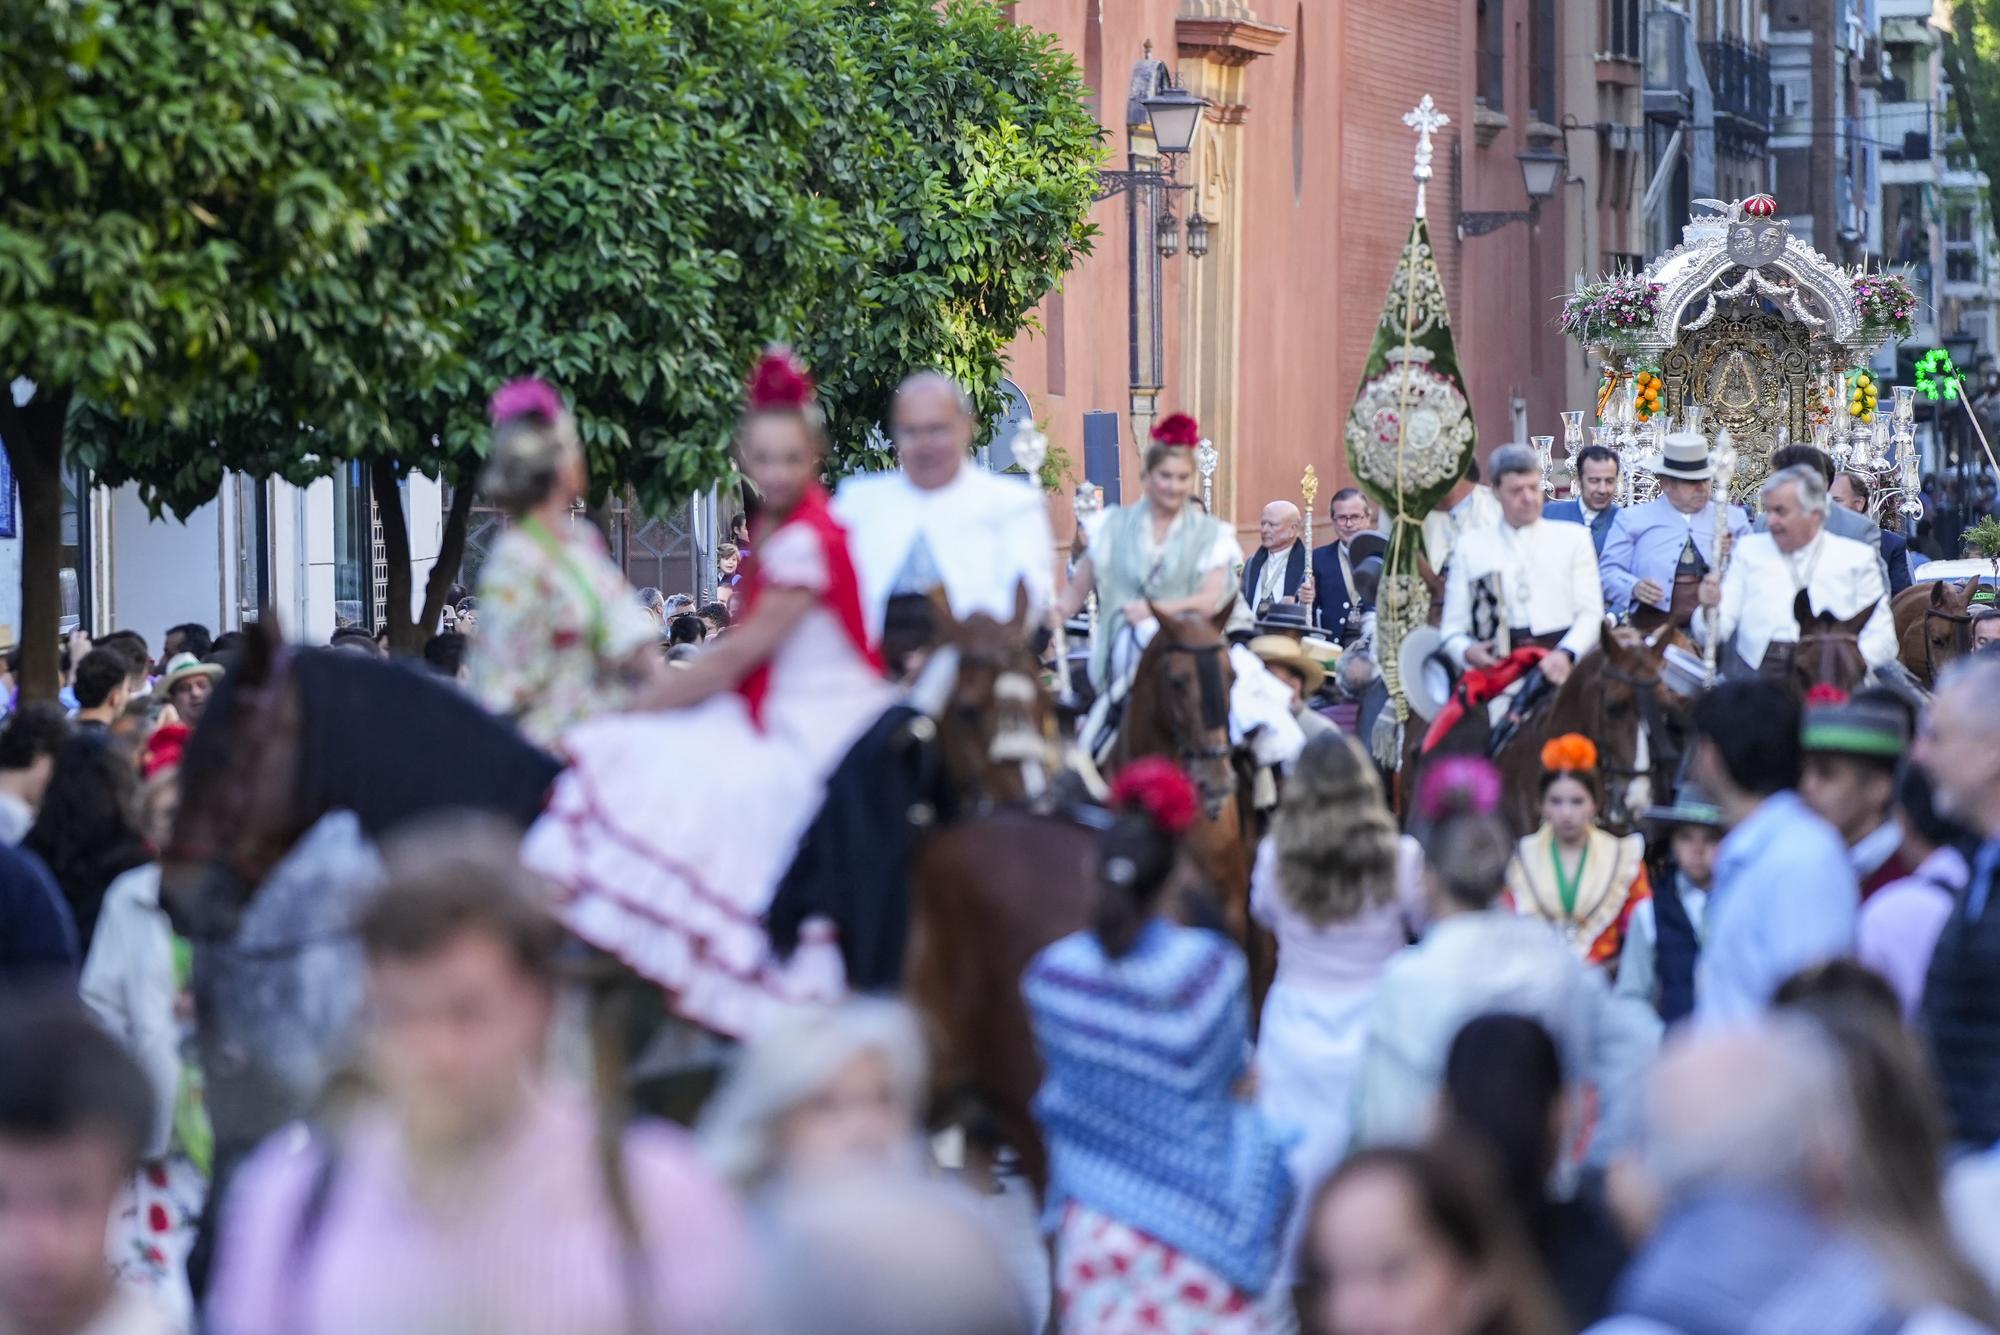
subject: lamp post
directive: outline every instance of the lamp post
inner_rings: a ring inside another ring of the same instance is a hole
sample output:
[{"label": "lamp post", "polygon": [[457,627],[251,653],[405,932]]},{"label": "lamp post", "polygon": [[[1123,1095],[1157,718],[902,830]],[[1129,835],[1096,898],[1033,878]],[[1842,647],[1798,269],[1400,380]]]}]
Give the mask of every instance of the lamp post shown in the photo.
[{"label": "lamp post", "polygon": [[[1195,188],[1178,180],[1179,160],[1191,151],[1209,102],[1173,82],[1162,66],[1160,87],[1138,102],[1144,107],[1160,157],[1165,160],[1165,169],[1100,170],[1097,200],[1108,199],[1132,189],[1158,190],[1163,198],[1163,208],[1155,227],[1155,245],[1162,259],[1171,259],[1180,249],[1180,222],[1170,209],[1173,194]],[[1197,210],[1187,221],[1187,254],[1198,260],[1207,254],[1213,222]]]},{"label": "lamp post", "polygon": [[1515,154],[1530,207],[1519,211],[1460,211],[1456,228],[1460,239],[1488,234],[1516,222],[1535,222],[1542,202],[1553,196],[1562,182],[1568,162],[1564,153],[1546,146],[1534,146]]}]

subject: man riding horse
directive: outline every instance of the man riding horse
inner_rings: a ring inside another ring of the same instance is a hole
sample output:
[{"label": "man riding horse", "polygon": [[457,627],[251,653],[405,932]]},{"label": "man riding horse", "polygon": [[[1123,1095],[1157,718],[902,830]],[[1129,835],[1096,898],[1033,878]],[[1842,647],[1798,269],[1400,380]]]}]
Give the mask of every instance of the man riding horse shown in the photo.
[{"label": "man riding horse", "polygon": [[1560,688],[1580,659],[1596,647],[1601,637],[1604,607],[1591,533],[1581,526],[1543,520],[1539,461],[1529,447],[1511,444],[1495,450],[1489,461],[1501,522],[1462,534],[1452,554],[1447,574],[1442,628],[1444,653],[1469,676],[1463,684],[1473,704],[1497,691],[1521,692],[1532,675],[1551,688]]},{"label": "man riding horse", "polygon": [[1721,656],[1724,676],[1790,679],[1806,633],[1797,605],[1803,600],[1808,614],[1858,625],[1860,656],[1869,672],[1879,672],[1897,660],[1898,644],[1880,561],[1866,544],[1825,530],[1829,497],[1822,475],[1812,467],[1796,466],[1776,472],[1763,486],[1761,496],[1768,531],[1747,533],[1736,547],[1725,578],[1711,572],[1704,577],[1699,596],[1702,607],[1720,609],[1714,627],[1709,616],[1695,617],[1694,632],[1704,641],[1718,633],[1727,652]]}]

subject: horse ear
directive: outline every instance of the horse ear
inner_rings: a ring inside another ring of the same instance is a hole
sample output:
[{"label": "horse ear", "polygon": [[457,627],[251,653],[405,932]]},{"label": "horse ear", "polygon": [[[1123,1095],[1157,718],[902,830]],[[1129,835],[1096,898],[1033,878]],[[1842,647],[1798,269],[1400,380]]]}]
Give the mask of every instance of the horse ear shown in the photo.
[{"label": "horse ear", "polygon": [[1236,599],[1232,598],[1208,618],[1211,624],[1218,633],[1226,634],[1228,626],[1234,612]]},{"label": "horse ear", "polygon": [[1930,607],[1937,608],[1944,606],[1946,594],[1946,587],[1943,581],[1933,582],[1930,588]]},{"label": "horse ear", "polygon": [[1013,615],[1010,624],[1010,630],[1017,637],[1024,636],[1030,623],[1031,605],[1030,595],[1025,580],[1016,580]]},{"label": "horse ear", "polygon": [[1808,593],[1804,590],[1800,590],[1795,597],[1794,606],[1794,614],[1796,622],[1802,627],[1813,622],[1815,616]]},{"label": "horse ear", "polygon": [[259,686],[268,681],[283,645],[282,630],[275,612],[266,608],[256,621],[245,629],[244,647],[238,670],[238,680],[246,686]]},{"label": "horse ear", "polygon": [[1838,622],[1839,630],[1844,634],[1850,634],[1857,637],[1875,613],[1875,608],[1871,606],[1864,609],[1855,616]]}]

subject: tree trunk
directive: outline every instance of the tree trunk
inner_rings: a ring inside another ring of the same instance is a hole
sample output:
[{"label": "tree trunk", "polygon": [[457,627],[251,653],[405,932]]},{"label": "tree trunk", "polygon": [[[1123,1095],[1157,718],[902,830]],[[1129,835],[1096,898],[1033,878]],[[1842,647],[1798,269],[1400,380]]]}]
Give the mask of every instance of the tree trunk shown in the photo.
[{"label": "tree trunk", "polygon": [[395,461],[385,458],[370,460],[371,487],[384,538],[387,584],[386,613],[391,652],[399,656],[421,653],[422,645],[411,617],[412,574],[410,541]]},{"label": "tree trunk", "polygon": [[427,581],[422,616],[422,626],[426,629],[437,624],[446,598],[461,569],[468,533],[470,512],[476,489],[470,483],[454,486],[451,503],[447,512],[437,561]]},{"label": "tree trunk", "polygon": [[16,408],[4,384],[0,384],[0,432],[18,484],[20,508],[16,518],[22,546],[20,621],[21,669],[19,679],[21,701],[55,701],[60,691],[58,624],[61,613],[60,569],[61,565],[62,445],[70,392],[39,389],[25,407]]}]

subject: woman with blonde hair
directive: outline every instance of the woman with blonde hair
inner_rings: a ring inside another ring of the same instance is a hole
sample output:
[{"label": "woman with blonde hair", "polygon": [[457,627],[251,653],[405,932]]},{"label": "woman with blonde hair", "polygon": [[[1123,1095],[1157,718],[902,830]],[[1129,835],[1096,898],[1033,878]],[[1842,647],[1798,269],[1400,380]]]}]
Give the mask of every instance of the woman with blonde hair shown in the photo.
[{"label": "woman with blonde hair", "polygon": [[[1422,925],[1422,850],[1415,840],[1399,834],[1371,759],[1346,737],[1322,737],[1307,745],[1289,778],[1270,835],[1259,848],[1252,883],[1252,914],[1278,941],[1277,975],[1264,1003],[1258,1046],[1259,1105],[1269,1119],[1299,1132],[1288,1159],[1302,1201],[1340,1158],[1349,1141],[1348,1109],[1366,1038],[1366,1015],[1379,972]],[[1284,1254],[1289,1264],[1303,1212],[1295,1210]]]}]

